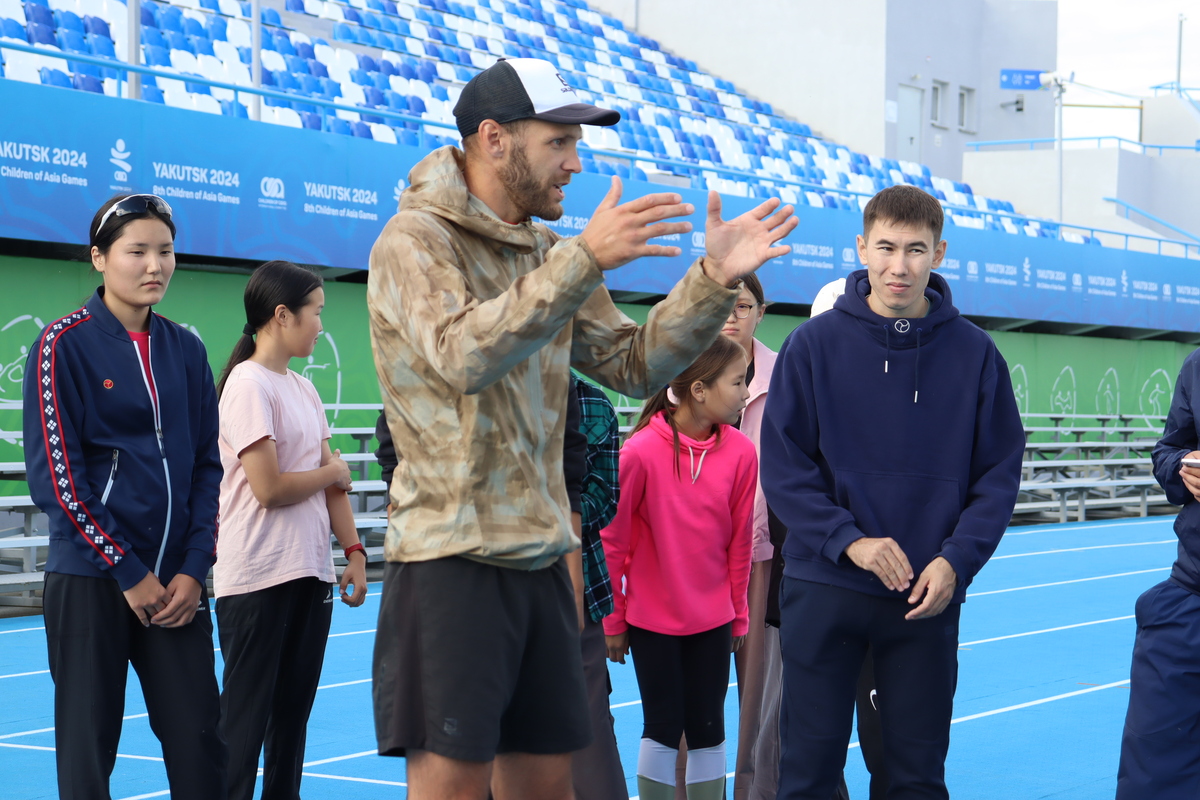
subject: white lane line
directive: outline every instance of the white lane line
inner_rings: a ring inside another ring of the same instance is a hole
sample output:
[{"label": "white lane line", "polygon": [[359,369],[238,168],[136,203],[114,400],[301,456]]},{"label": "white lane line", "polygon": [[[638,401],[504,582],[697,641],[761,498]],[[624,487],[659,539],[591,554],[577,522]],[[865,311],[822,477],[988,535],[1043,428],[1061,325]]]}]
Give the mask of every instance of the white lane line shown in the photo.
[{"label": "white lane line", "polygon": [[[734,777],[735,773],[731,772],[726,774],[726,778],[727,780]],[[633,796],[628,799],[631,800],[639,800],[639,796]]]},{"label": "white lane line", "polygon": [[333,634],[329,634],[327,638],[334,638],[355,635],[375,633],[377,629],[371,629],[367,630],[363,630],[340,633]]},{"label": "white lane line", "polygon": [[[56,748],[47,746],[42,746],[28,745],[5,742],[0,742],[0,748],[24,749],[50,752],[54,752]],[[117,753],[115,757],[135,760],[152,761],[162,763],[163,757],[156,757]]]},{"label": "white lane line", "polygon": [[302,765],[304,768],[353,759],[373,755],[377,755],[377,749],[348,755],[341,756],[306,762]]},{"label": "white lane line", "polygon": [[170,793],[170,789],[166,790],[122,798],[121,800],[146,800],[149,798],[168,796]]},{"label": "white lane line", "polygon": [[1053,582],[1048,583],[979,592],[967,593],[968,598],[1032,589],[1041,588],[1120,577],[1165,571],[1169,571],[1171,567],[1162,567],[1107,575]]},{"label": "white lane line", "polygon": [[46,669],[46,670],[33,671],[29,672],[16,673],[4,675],[0,675],[0,679],[12,678],[35,675],[49,674],[50,670]]},{"label": "white lane line", "polygon": [[[54,731],[55,727],[44,728],[0,735],[0,740]],[[148,717],[148,713],[143,713],[139,714],[123,716],[122,720],[129,720]]]},{"label": "white lane line", "polygon": [[319,773],[302,772],[302,776],[312,778],[319,778],[344,781],[356,782],[399,787],[407,787],[406,783],[394,781],[344,776]]},{"label": "white lane line", "polygon": [[1012,536],[1019,536],[1051,532],[1063,532],[1068,533],[1077,531],[1101,529],[1120,527],[1134,527],[1160,525],[1174,522],[1174,516],[1146,521],[1134,521],[1087,525],[1082,525],[1075,527],[1065,527],[1061,524],[1043,527],[1035,527],[1028,529],[1010,529],[1004,534],[1005,538]]},{"label": "white lane line", "polygon": [[44,626],[40,627],[36,627],[13,629],[8,630],[0,631],[0,635],[6,634],[35,631],[43,631],[45,630]]},{"label": "white lane line", "polygon": [[338,683],[317,686],[318,690],[348,686],[366,683],[370,683],[372,679],[369,678],[363,679]]},{"label": "white lane line", "polygon": [[1114,544],[1080,547],[1004,555],[991,557],[990,561],[1023,557],[1094,550],[1165,544],[1176,544],[1179,539],[1173,538],[1168,540],[1164,540],[1145,542]]},{"label": "white lane line", "polygon": [[951,724],[955,724],[1039,705],[1090,693],[1130,684],[1130,679],[1126,679],[1106,684],[1087,688],[1010,706],[952,719]]},{"label": "white lane line", "polygon": [[1127,615],[1118,617],[1079,623],[1051,628],[1007,635],[960,643],[959,647],[963,647],[1017,638],[1101,624],[1118,621],[1122,621],[1134,619],[1134,615]]}]

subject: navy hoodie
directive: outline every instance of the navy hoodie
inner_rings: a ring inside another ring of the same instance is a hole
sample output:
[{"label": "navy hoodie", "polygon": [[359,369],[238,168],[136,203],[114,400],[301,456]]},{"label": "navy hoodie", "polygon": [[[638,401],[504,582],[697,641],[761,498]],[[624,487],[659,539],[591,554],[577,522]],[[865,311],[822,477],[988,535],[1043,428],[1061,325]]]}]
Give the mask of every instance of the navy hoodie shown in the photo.
[{"label": "navy hoodie", "polygon": [[33,502],[49,517],[50,543],[46,572],[114,578],[123,591],[133,587],[153,569],[164,586],[180,571],[203,584],[214,561],[221,468],[218,446],[217,397],[204,346],[194,334],[159,315],[150,314],[150,367],[161,410],[157,418],[136,346],[125,329],[104,304],[100,288],[85,307],[47,326],[31,349],[24,375],[24,446],[29,487]]},{"label": "navy hoodie", "polygon": [[775,364],[761,430],[761,483],[770,506],[787,528],[784,575],[882,596],[907,596],[907,592],[890,592],[874,574],[855,565],[844,554],[845,547],[860,537],[892,537],[905,553],[916,577],[937,556],[945,557],[958,575],[953,602],[963,602],[969,584],[996,548],[1010,520],[1017,497],[1025,439],[1006,363],[988,335],[958,314],[945,279],[932,272],[925,295],[931,303],[928,315],[915,319],[891,319],[875,314],[868,305],[869,283],[866,269],[849,274],[846,291],[831,310],[803,324],[786,339]]},{"label": "navy hoodie", "polygon": [[1152,456],[1155,477],[1164,490],[1169,502],[1182,507],[1174,522],[1174,530],[1179,540],[1176,562],[1173,566],[1171,578],[1193,593],[1200,594],[1200,505],[1184,485],[1179,473],[1182,458],[1200,447],[1200,349],[1189,355],[1185,360],[1178,378],[1163,435],[1153,451]]}]

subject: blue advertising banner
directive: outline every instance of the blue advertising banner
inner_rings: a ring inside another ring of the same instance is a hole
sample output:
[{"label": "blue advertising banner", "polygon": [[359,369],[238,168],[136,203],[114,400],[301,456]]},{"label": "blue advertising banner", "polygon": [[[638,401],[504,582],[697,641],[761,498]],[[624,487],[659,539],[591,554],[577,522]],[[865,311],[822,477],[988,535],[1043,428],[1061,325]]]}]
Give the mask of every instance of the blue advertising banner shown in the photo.
[{"label": "blue advertising banner", "polygon": [[[174,209],[179,230],[177,249],[182,253],[254,260],[282,259],[333,267],[366,269],[371,246],[396,206],[410,169],[425,154],[420,149],[110,98],[76,91],[0,80],[0,106],[21,111],[0,116],[0,237],[83,244],[93,212],[115,192],[153,192],[166,197]],[[1187,331],[1200,330],[1200,280],[1192,260],[947,225],[948,254],[940,272],[950,281],[956,305],[966,314]],[[769,299],[776,302],[808,304],[823,285],[859,267],[854,238],[861,230],[861,216],[856,212],[803,206],[797,210],[801,225],[787,240],[793,251],[759,270]],[[610,289],[665,294],[703,250],[706,193],[628,180],[624,200],[655,191],[676,191],[696,206],[692,233],[674,238],[684,253],[673,259],[643,259],[607,274]],[[549,225],[561,235],[578,235],[609,188],[611,178],[593,174],[576,175],[567,189],[564,217]],[[724,196],[724,217],[731,217],[759,204],[757,200]]]}]

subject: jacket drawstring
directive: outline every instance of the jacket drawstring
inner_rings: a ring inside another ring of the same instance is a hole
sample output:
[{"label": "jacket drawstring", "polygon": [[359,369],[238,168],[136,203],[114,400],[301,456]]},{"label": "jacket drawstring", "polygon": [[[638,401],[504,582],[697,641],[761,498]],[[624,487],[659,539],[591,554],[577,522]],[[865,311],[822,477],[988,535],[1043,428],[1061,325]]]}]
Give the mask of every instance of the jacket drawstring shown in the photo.
[{"label": "jacket drawstring", "polygon": [[916,352],[914,368],[914,404],[918,403],[919,389],[919,364],[921,341],[921,330],[919,327],[916,332]]},{"label": "jacket drawstring", "polygon": [[703,449],[698,463],[696,461],[693,448],[689,445],[688,447],[690,459],[690,471],[692,485],[696,482],[700,476],[704,459],[708,451]]},{"label": "jacket drawstring", "polygon": [[890,325],[884,325],[885,333],[886,350],[885,361],[885,374],[888,373],[888,369],[890,358]]}]

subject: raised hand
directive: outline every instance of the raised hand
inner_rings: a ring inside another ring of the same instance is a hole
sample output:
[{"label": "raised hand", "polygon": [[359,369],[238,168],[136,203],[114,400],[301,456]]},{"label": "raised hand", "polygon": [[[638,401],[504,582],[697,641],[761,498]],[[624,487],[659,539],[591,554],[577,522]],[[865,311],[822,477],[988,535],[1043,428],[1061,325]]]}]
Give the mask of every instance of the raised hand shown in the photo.
[{"label": "raised hand", "polygon": [[692,214],[695,206],[682,202],[681,195],[670,193],[650,194],[619,205],[623,185],[619,177],[613,176],[610,190],[596,210],[581,236],[591,250],[602,270],[611,270],[643,256],[677,256],[682,252],[679,247],[646,243],[649,239],[665,235],[689,233],[692,229],[691,222],[664,222],[667,220]]},{"label": "raised hand", "polygon": [[791,253],[791,246],[775,244],[792,232],[798,226],[798,218],[792,215],[794,208],[790,204],[779,208],[781,201],[775,198],[766,201],[757,207],[729,221],[721,219],[722,202],[718,192],[709,191],[705,239],[707,251],[704,267],[709,277],[725,286],[731,286],[744,275],[751,273],[769,260]]}]

